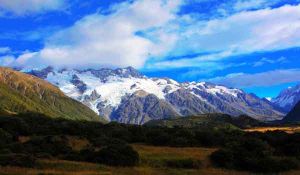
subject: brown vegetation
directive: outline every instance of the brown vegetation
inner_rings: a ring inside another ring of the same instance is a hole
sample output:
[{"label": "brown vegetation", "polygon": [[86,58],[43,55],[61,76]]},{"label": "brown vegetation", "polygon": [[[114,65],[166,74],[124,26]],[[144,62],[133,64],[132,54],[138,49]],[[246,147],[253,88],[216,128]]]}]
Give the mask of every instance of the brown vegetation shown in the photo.
[{"label": "brown vegetation", "polygon": [[[159,147],[140,145],[133,145],[134,147],[139,153],[141,157],[141,162],[139,166],[131,168],[115,167],[104,166],[97,164],[81,162],[77,162],[61,160],[38,160],[38,167],[34,169],[30,168],[8,167],[0,167],[0,174],[9,175],[36,175],[40,174],[61,175],[154,175],[152,174],[159,175],[196,175],[200,174],[219,175],[233,175],[231,174],[240,175],[250,175],[250,173],[220,169],[212,166],[209,160],[209,155],[217,149],[211,148],[185,148],[163,147]],[[156,167],[152,165],[159,162],[163,159],[177,159],[179,158],[188,158],[200,160],[203,164],[202,168],[196,169],[176,169],[164,167]],[[290,171],[292,172],[282,173],[284,175],[295,175],[300,173],[300,171]],[[78,141],[76,138],[74,142]]]},{"label": "brown vegetation", "polygon": [[300,132],[300,126],[294,126],[296,127],[289,126],[291,127],[258,127],[254,128],[246,129],[243,131],[250,132],[261,132],[276,131],[283,131],[289,133],[293,133]]}]

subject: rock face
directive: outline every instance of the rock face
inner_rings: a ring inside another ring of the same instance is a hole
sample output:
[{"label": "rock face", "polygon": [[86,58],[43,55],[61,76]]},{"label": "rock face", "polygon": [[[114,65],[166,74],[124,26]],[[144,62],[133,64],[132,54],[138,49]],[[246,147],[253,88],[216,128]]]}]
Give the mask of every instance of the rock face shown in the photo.
[{"label": "rock face", "polygon": [[140,90],[142,91],[138,91],[131,95],[123,98],[121,103],[117,109],[112,115],[112,120],[115,120],[119,122],[123,123],[142,124],[150,120],[155,120],[159,119],[172,118],[180,115],[169,103],[156,97],[156,96],[152,94],[148,94],[147,92]]},{"label": "rock face", "polygon": [[300,121],[300,102],[298,102],[294,107],[282,121],[285,123],[299,123]]},{"label": "rock face", "polygon": [[300,84],[294,87],[291,87],[282,91],[279,95],[279,96],[272,100],[272,102],[276,105],[280,107],[286,112],[287,112],[291,111],[296,104],[300,101]]},{"label": "rock face", "polygon": [[120,69],[94,69],[78,70],[70,69],[57,70],[49,67],[39,71],[35,70],[27,73],[43,78],[48,81],[57,86],[67,95],[83,103],[108,120],[134,124],[142,124],[153,119],[164,119],[179,116],[195,115],[209,113],[223,113],[235,116],[245,114],[260,120],[276,120],[280,119],[285,115],[266,100],[261,99],[252,94],[247,94],[241,90],[204,82],[199,82],[179,83],[171,79],[165,78],[149,78],[143,75],[131,67]]}]

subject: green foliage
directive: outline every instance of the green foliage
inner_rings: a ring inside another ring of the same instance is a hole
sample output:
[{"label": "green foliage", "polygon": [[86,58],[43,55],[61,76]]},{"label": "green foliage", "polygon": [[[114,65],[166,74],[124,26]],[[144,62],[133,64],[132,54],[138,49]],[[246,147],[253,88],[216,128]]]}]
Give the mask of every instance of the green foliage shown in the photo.
[{"label": "green foliage", "polygon": [[229,143],[223,148],[213,153],[211,156],[212,161],[218,166],[231,169],[245,170],[249,171],[258,172],[269,173],[285,171],[292,169],[298,168],[298,162],[291,158],[279,158],[274,156],[274,149],[269,145],[265,142],[259,139],[252,138],[244,139]]},{"label": "green foliage", "polygon": [[1,128],[0,129],[0,149],[3,148],[5,148],[6,144],[8,144],[12,142],[13,140],[13,139],[12,135],[7,132]]},{"label": "green foliage", "polygon": [[95,159],[96,162],[108,165],[115,166],[134,166],[138,164],[139,162],[139,154],[130,146],[126,144],[118,145],[120,144],[110,144],[98,151],[95,156],[97,156]]},{"label": "green foliage", "polygon": [[23,144],[24,151],[27,153],[29,153],[38,156],[47,154],[52,156],[56,156],[68,154],[72,152],[72,148],[70,147],[68,143],[68,139],[64,136],[47,136],[43,137],[34,137],[30,139],[31,140]]},{"label": "green foliage", "polygon": [[29,126],[22,118],[16,117],[1,117],[0,115],[0,128],[2,128],[6,131],[10,133],[10,134],[15,136],[22,135],[28,135],[30,131],[30,127]]},{"label": "green foliage", "polygon": [[241,128],[248,128],[250,127],[266,125],[248,116],[243,115],[243,116],[236,117],[232,117],[228,115],[224,114],[220,114],[216,113],[217,114],[204,114],[196,116],[184,117],[177,118],[173,119],[157,120],[153,120],[146,123],[145,125],[154,127],[156,126],[160,127],[175,128],[199,128],[214,129],[218,129],[237,130]]},{"label": "green foliage", "polygon": [[[173,127],[175,128],[162,127],[126,125],[116,123],[104,124],[97,122],[79,121],[60,119],[51,119],[39,114],[31,113],[25,113],[7,117],[0,117],[0,137],[4,143],[0,149],[0,154],[14,154],[33,155],[40,158],[47,158],[51,157],[56,158],[77,161],[94,162],[114,166],[133,166],[139,164],[139,154],[127,143],[145,143],[151,145],[181,147],[218,147],[222,149],[215,152],[211,157],[215,165],[225,168],[267,173],[268,172],[278,172],[298,168],[298,162],[300,159],[300,134],[289,134],[282,132],[274,132],[260,133],[256,132],[248,133],[242,131],[223,128],[196,128]],[[194,160],[190,160],[183,158],[161,160],[161,166],[173,168],[188,169],[200,167],[201,163]],[[87,139],[90,143],[85,149],[78,151],[72,150],[67,136],[74,136]],[[17,142],[20,135],[25,135],[29,136],[30,140],[24,143]]]}]

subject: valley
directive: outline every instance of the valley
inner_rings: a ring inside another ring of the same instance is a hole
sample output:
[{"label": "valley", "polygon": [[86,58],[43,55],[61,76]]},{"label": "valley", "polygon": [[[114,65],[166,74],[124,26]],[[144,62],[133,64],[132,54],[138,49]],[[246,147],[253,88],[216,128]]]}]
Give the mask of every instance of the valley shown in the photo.
[{"label": "valley", "polygon": [[[154,174],[159,175],[197,175],[201,174],[220,175],[251,175],[252,173],[241,171],[228,170],[214,167],[209,158],[210,154],[216,150],[216,148],[184,148],[168,147],[150,146],[138,144],[132,146],[137,151],[141,157],[141,162],[139,166],[127,168],[128,167],[113,167],[91,163],[70,161],[53,159],[42,159],[38,160],[37,168],[33,169],[31,168],[9,167],[2,167],[0,170],[0,174],[7,175],[37,175],[41,174],[66,175],[150,175]],[[201,165],[195,169],[190,169],[174,168],[166,166],[165,163],[169,160],[185,160],[187,159],[191,159],[195,161],[200,161]],[[282,175],[296,175],[300,173],[300,171],[294,171],[279,173]]]},{"label": "valley", "polygon": [[265,175],[300,175],[300,0],[35,0],[0,0],[0,175]]},{"label": "valley", "polygon": [[[0,174],[13,175],[30,175],[47,174],[60,175],[81,174],[85,175],[95,174],[146,175],[156,174],[160,175],[179,174],[187,175],[208,174],[228,174],[246,175],[256,173],[279,173],[285,175],[294,175],[300,172],[298,167],[299,145],[299,134],[274,131],[264,132],[244,132],[245,128],[251,129],[263,125],[254,119],[238,118],[232,118],[228,115],[220,114],[196,116],[169,120],[161,123],[157,121],[142,126],[113,123],[104,124],[100,122],[78,121],[62,119],[51,119],[39,114],[29,114],[20,114],[0,115]],[[218,157],[225,153],[225,157]],[[266,160],[269,164],[263,164]],[[181,126],[177,123],[186,124]]]}]

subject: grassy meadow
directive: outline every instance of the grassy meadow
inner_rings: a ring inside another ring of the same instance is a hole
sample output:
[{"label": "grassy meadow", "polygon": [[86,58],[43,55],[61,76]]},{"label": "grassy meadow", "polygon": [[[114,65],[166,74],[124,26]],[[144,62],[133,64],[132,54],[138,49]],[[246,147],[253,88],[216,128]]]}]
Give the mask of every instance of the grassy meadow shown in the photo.
[{"label": "grassy meadow", "polygon": [[[223,169],[214,167],[210,161],[209,157],[211,153],[218,149],[216,148],[204,148],[200,147],[194,148],[163,147],[142,145],[143,144],[134,144],[133,146],[135,150],[137,150],[140,156],[140,162],[138,166],[132,167],[113,167],[91,163],[70,161],[53,159],[39,159],[38,162],[37,167],[33,168],[9,167],[0,167],[0,175],[197,175],[201,174],[222,175],[249,175],[252,173]],[[200,163],[198,168],[185,169],[168,167],[165,163],[171,160],[192,160]],[[87,141],[79,139],[73,138],[70,143],[74,149],[79,149],[86,145]],[[293,175],[300,174],[300,171],[291,171],[283,173],[281,175]]]},{"label": "grassy meadow", "polygon": [[[0,175],[106,175],[191,175],[207,174],[218,175],[229,175],[233,174],[240,175],[258,173],[273,173],[287,175],[300,174],[300,137],[299,133],[291,134],[279,131],[259,132],[245,132],[241,129],[219,127],[219,124],[208,125],[190,128],[180,127],[163,127],[127,125],[115,123],[103,124],[96,122],[81,122],[43,117],[30,114],[0,117]],[[249,122],[242,124],[248,126]]]}]

